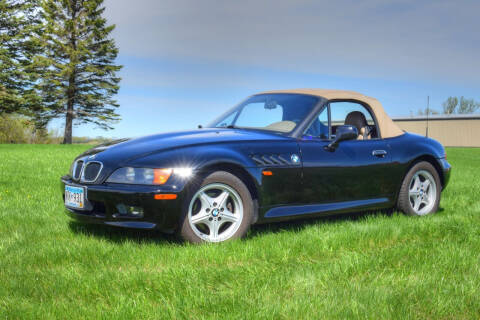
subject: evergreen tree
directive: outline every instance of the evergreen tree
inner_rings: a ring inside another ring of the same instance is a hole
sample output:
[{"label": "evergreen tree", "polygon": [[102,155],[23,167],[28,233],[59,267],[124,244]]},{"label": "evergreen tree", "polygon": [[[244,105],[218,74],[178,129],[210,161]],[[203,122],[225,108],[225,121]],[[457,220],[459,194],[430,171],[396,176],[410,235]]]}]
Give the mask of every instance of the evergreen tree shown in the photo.
[{"label": "evergreen tree", "polygon": [[122,67],[114,64],[118,52],[114,40],[109,36],[115,26],[106,26],[106,19],[101,16],[105,9],[102,5],[103,0],[46,0],[42,3],[45,31],[41,37],[44,47],[44,53],[37,59],[39,71],[43,75],[36,88],[41,92],[45,110],[37,115],[37,120],[47,122],[52,118],[65,117],[65,124],[64,143],[72,144],[72,123],[93,123],[104,129],[111,129],[110,124],[119,119],[119,115],[114,112],[118,105],[113,96],[118,92],[120,79],[116,74]]},{"label": "evergreen tree", "polygon": [[0,0],[0,113],[20,113],[31,115],[41,107],[40,100],[33,86],[38,78],[33,65],[33,58],[41,49],[40,44],[35,36],[40,33],[42,24],[39,18],[39,13],[37,0]]}]

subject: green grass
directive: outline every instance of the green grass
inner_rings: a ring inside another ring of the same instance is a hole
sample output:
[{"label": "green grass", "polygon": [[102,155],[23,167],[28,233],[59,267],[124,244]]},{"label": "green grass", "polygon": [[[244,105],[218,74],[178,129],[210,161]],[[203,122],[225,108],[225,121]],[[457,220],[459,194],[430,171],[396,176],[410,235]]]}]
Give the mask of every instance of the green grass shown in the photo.
[{"label": "green grass", "polygon": [[71,160],[88,146],[18,145],[0,145],[0,318],[80,318],[148,318],[155,319],[186,318],[279,319],[360,318],[479,319],[480,312],[480,149],[448,149],[448,157],[454,168],[452,180],[443,195],[440,213],[422,218],[407,217],[400,214],[363,214],[285,224],[254,227],[246,239],[217,245],[191,245],[179,243],[157,232],[129,230],[73,223],[65,214],[60,194],[59,177],[68,170]]}]

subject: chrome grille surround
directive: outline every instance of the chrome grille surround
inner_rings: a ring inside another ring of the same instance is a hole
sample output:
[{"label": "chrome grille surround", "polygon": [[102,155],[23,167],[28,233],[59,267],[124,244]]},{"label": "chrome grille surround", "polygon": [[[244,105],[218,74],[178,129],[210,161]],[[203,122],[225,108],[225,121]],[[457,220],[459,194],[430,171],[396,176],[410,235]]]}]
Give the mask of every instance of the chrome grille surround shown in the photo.
[{"label": "chrome grille surround", "polygon": [[72,176],[73,180],[79,181],[80,180],[83,169],[84,161],[83,159],[78,159],[80,160],[75,161],[72,172]]},{"label": "chrome grille surround", "polygon": [[[103,168],[103,163],[98,161],[88,161],[87,163],[87,158],[82,158],[75,161],[73,166],[72,179],[73,180],[77,182],[93,183],[97,180],[101,173]],[[87,168],[87,167],[92,164],[98,164],[99,166],[98,171],[94,173],[94,177],[93,178],[89,177],[85,177],[85,172]]]},{"label": "chrome grille surround", "polygon": [[[98,161],[88,161],[83,167],[80,181],[82,182],[91,183],[95,182],[97,180],[101,173],[103,168],[103,163]],[[94,178],[92,179],[88,179],[85,177],[85,173],[88,167],[89,166],[93,164],[98,164],[99,166],[98,170],[95,175],[94,173]]]}]

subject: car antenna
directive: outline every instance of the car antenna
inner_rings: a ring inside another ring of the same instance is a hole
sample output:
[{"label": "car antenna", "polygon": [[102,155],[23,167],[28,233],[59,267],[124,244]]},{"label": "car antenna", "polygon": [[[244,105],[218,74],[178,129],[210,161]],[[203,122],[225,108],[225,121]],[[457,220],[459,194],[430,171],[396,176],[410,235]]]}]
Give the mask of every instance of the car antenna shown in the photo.
[{"label": "car antenna", "polygon": [[426,136],[428,139],[429,123],[429,112],[430,114],[429,105],[429,96],[427,96],[427,107],[426,114],[427,112],[426,123]]}]

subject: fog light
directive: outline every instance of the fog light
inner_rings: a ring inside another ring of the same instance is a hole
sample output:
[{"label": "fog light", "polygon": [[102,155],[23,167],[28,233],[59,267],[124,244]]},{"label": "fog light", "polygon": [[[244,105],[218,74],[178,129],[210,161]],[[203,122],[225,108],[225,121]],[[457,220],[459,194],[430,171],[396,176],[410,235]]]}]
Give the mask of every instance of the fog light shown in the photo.
[{"label": "fog light", "polygon": [[142,207],[130,206],[122,204],[118,204],[116,207],[119,215],[126,216],[134,217],[138,218],[143,217],[144,214],[143,209]]}]

